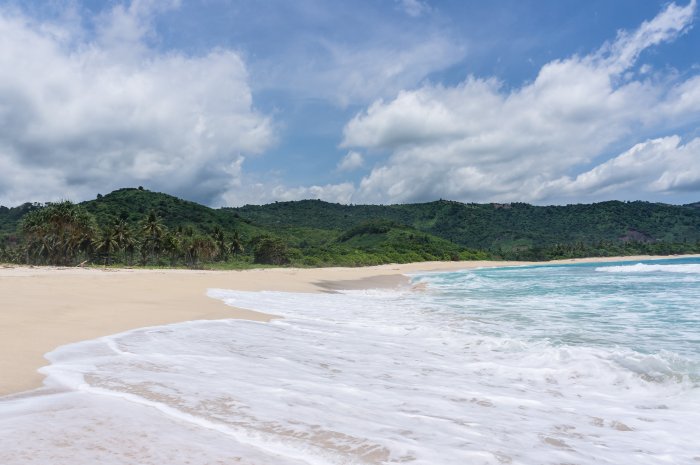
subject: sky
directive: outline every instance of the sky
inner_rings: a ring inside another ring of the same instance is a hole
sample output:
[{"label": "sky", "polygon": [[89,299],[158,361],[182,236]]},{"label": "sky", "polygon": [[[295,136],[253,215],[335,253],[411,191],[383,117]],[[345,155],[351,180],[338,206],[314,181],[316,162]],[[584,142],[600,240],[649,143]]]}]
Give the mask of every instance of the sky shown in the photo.
[{"label": "sky", "polygon": [[678,204],[700,201],[700,32],[696,0],[501,0],[490,2],[463,0],[292,0],[0,0],[0,205],[13,206],[29,201],[86,200],[122,187],[140,186],[216,207],[312,198],[347,204],[391,204],[449,199],[465,202],[525,202],[544,205],[635,199]]}]

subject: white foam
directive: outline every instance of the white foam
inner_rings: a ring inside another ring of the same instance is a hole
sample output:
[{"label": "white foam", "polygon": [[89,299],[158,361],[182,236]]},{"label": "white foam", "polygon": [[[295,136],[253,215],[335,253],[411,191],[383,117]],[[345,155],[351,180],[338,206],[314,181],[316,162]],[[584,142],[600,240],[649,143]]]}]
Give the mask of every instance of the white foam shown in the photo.
[{"label": "white foam", "polygon": [[611,266],[597,267],[595,270],[599,272],[614,273],[644,273],[665,272],[672,273],[695,274],[700,274],[700,264],[654,264],[636,263],[638,264],[630,265]]},{"label": "white foam", "polygon": [[324,294],[255,293],[211,290],[209,294],[237,307],[262,310],[286,317],[268,324],[233,320],[193,322],[140,330],[60,348],[48,355],[53,364],[43,369],[50,383],[73,389],[65,394],[0,403],[0,464],[165,463],[230,463],[243,456],[243,463],[274,464],[360,464],[377,463],[449,464],[616,463],[655,464],[664,456],[674,463],[687,463],[700,456],[697,426],[700,422],[700,391],[671,355],[642,355],[630,349],[559,345],[484,330],[488,325],[445,305],[453,301],[435,295],[387,292]]},{"label": "white foam", "polygon": [[79,391],[5,402],[0,403],[0,436],[2,443],[0,450],[0,463],[8,465],[32,464],[41,465],[77,465],[98,464],[102,465],[147,464],[166,464],[170,465],[232,463],[253,465],[300,464],[309,463],[277,455],[253,446],[234,441],[216,431],[192,423],[184,422],[163,415],[157,410],[110,396],[88,395]]}]

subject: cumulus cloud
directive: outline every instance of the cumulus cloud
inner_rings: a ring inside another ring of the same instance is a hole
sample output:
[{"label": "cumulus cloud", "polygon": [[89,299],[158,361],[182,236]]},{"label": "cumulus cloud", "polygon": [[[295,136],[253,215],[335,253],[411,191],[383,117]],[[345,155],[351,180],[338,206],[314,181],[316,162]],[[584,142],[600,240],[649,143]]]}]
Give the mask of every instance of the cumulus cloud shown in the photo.
[{"label": "cumulus cloud", "polygon": [[[454,87],[428,83],[416,89],[403,91],[390,101],[378,100],[348,122],[344,129],[343,147],[387,151],[391,155],[386,163],[373,169],[360,183],[354,201],[415,201],[445,197],[468,201],[559,201],[565,196],[567,182],[558,181],[605,155],[611,148],[627,143],[631,146],[640,135],[676,128],[697,121],[700,114],[700,76],[679,77],[672,72],[660,73],[639,72],[635,68],[640,54],[646,49],[675,39],[688,30],[697,7],[694,0],[685,6],[669,5],[654,18],[632,32],[620,32],[614,41],[587,55],[552,61],[543,66],[534,80],[514,89],[507,89],[497,79],[470,77]],[[670,175],[669,179],[653,187],[668,192],[694,183]],[[671,163],[673,157],[685,152],[678,149],[659,159],[656,163]],[[693,164],[690,169],[700,172],[700,166]],[[617,165],[611,164],[606,170],[618,169]]]},{"label": "cumulus cloud", "polygon": [[552,191],[573,198],[591,195],[602,195],[612,193],[630,198],[640,191],[664,193],[674,191],[700,191],[700,138],[695,138],[684,144],[677,135],[649,140],[638,144],[627,151],[573,178],[566,176],[541,186],[543,191]]},{"label": "cumulus cloud", "polygon": [[364,159],[361,153],[354,151],[349,151],[341,160],[338,164],[337,169],[340,171],[352,171],[362,167],[364,163]]},{"label": "cumulus cloud", "polygon": [[277,201],[288,201],[308,199],[318,199],[330,202],[345,204],[350,204],[355,188],[353,184],[349,182],[333,184],[290,187],[281,183],[252,181],[247,183],[242,187],[234,188],[222,195],[223,204],[229,206],[241,206],[247,204],[259,205]]},{"label": "cumulus cloud", "polygon": [[18,12],[0,8],[0,125],[0,204],[15,204],[22,201],[64,198],[81,199],[119,187],[139,184],[208,202],[236,183],[244,155],[260,153],[274,142],[272,121],[254,109],[245,63],[236,52],[219,48],[199,56],[189,56],[175,52],[161,53],[151,46],[153,16],[165,8],[176,7],[178,2],[135,0],[127,5],[118,4],[94,20],[94,34],[70,24],[40,22]]}]

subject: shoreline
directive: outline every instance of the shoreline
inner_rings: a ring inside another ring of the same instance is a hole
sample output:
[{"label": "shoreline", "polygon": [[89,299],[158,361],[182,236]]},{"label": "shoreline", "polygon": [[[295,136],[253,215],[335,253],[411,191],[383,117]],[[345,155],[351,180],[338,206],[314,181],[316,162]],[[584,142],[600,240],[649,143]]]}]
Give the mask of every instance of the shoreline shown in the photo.
[{"label": "shoreline", "polygon": [[451,271],[490,267],[613,262],[698,257],[698,255],[674,255],[668,256],[597,257],[539,262],[493,261],[427,262],[382,265],[356,268],[279,268],[221,271],[166,269],[65,268],[0,265],[0,297],[3,303],[0,313],[0,391],[0,398],[40,388],[44,377],[36,371],[48,363],[43,355],[62,345],[101,337],[143,327],[164,325],[186,321],[229,318],[268,322],[274,315],[231,307],[206,295],[208,288],[220,288],[247,291],[273,291],[315,293],[359,289],[407,287],[410,282],[409,273]]}]

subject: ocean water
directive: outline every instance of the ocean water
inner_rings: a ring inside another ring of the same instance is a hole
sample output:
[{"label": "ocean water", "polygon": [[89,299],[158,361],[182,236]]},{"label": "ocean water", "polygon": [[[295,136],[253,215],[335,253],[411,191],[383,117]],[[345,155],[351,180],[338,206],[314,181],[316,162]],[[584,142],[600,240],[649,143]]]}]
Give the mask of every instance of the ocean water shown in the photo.
[{"label": "ocean water", "polygon": [[0,399],[0,463],[5,464],[375,464],[700,464],[700,259],[667,261],[502,268],[412,276],[416,291],[356,291],[333,294],[252,293],[213,289],[208,294],[231,305],[274,313],[284,317],[269,323],[228,320],[191,322],[143,329],[61,347],[48,354],[47,387],[30,395]]}]

